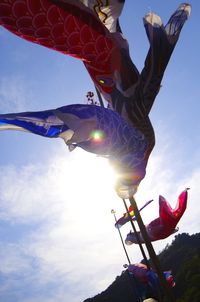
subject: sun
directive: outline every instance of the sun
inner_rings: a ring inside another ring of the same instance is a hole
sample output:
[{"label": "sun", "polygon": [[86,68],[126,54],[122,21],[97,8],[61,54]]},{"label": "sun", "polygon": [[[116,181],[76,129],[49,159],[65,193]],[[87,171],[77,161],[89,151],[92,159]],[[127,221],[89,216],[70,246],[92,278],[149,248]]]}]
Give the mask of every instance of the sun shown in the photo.
[{"label": "sun", "polygon": [[[112,226],[111,210],[118,202],[118,197],[115,191],[114,185],[115,183],[115,173],[106,158],[99,157],[93,154],[91,154],[77,148],[72,152],[67,154],[67,156],[58,156],[54,164],[55,169],[54,170],[52,193],[56,196],[55,200],[57,207],[62,208],[61,217],[67,224],[66,228],[70,228],[66,221],[71,221],[71,229],[73,225],[73,230],[78,229],[73,232],[84,232],[87,228],[87,232],[82,235],[87,237],[89,233],[94,231],[89,229],[93,226],[96,231],[98,223],[103,220],[106,228],[105,219],[107,219]],[[76,220],[76,227],[74,224]],[[101,226],[102,231],[103,226]]]},{"label": "sun", "polygon": [[56,163],[56,186],[61,194],[66,195],[68,198],[77,199],[82,196],[82,198],[88,196],[104,196],[107,198],[111,195],[115,194],[114,186],[116,179],[115,171],[113,169],[110,165],[107,159],[87,152],[83,150],[77,148],[72,152],[65,157],[58,158],[58,163]]},{"label": "sun", "polygon": [[[88,153],[82,150],[77,150],[76,154],[74,154],[73,163],[73,168],[71,172],[71,177],[76,180],[80,180],[78,182],[83,184],[80,186],[85,186],[89,185],[90,186],[90,190],[97,192],[102,186],[105,190],[109,190],[110,187],[112,191],[115,182],[116,176],[114,171],[110,165],[107,159],[93,154]],[[79,171],[79,175],[77,175],[77,171]]]}]

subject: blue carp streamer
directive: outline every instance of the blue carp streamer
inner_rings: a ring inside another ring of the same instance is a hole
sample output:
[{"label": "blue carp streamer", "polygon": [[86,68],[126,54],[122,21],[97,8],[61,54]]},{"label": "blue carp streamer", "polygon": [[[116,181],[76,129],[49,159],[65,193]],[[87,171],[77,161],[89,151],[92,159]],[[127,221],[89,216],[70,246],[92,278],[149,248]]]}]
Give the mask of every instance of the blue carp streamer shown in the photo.
[{"label": "blue carp streamer", "polygon": [[145,175],[146,164],[145,157],[145,153],[147,149],[147,143],[143,134],[138,130],[128,124],[118,113],[106,108],[101,107],[94,105],[86,105],[76,104],[62,107],[52,110],[6,114],[0,115],[0,130],[20,130],[51,138],[55,138],[59,137],[63,139],[68,146],[70,151],[77,147],[79,147],[89,152],[102,156],[107,157],[118,173],[118,181],[116,186],[119,196],[123,189],[128,187],[132,195],[137,189],[137,187]]}]

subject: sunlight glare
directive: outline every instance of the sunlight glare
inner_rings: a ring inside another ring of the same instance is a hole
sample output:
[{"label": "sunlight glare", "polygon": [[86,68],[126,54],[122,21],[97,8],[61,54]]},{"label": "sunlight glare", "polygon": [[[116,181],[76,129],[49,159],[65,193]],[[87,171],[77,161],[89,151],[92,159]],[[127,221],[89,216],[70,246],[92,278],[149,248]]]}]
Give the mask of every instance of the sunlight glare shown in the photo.
[{"label": "sunlight glare", "polygon": [[[62,227],[59,232],[65,232],[65,228],[70,229],[72,234],[82,234],[82,238],[92,236],[93,232],[102,232],[103,228],[107,229],[106,224],[107,219],[109,224],[112,220],[110,209],[117,204],[118,198],[114,188],[115,174],[107,159],[77,149],[67,157],[58,157],[54,165],[55,166],[54,181],[54,188],[50,188],[55,195],[60,208],[60,218]],[[104,227],[100,226],[103,217],[105,226]],[[90,229],[93,225],[94,230]]]},{"label": "sunlight glare", "polygon": [[77,199],[79,195],[85,198],[90,196],[90,198],[93,196],[107,196],[115,194],[114,185],[116,178],[115,173],[113,169],[106,158],[99,157],[93,154],[88,153],[82,150],[76,150],[68,156],[64,158],[63,157],[58,159],[59,163],[56,164],[56,186],[60,194],[67,196],[67,198]]}]

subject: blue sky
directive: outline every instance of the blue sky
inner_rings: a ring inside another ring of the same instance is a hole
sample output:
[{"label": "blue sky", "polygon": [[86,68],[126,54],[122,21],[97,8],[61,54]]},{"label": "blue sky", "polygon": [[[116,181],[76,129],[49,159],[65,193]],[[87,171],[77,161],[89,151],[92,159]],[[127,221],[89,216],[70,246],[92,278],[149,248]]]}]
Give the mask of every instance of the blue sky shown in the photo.
[{"label": "blue sky", "polygon": [[[25,133],[8,131],[0,133],[0,257],[0,300],[7,302],[38,302],[67,301],[74,302],[81,301],[102,291],[120,274],[126,260],[116,231],[113,226],[113,218],[109,211],[115,208],[118,217],[125,211],[112,186],[113,178],[106,161],[80,150],[69,153],[64,143],[60,140],[44,138]],[[199,120],[200,106],[199,102],[200,98],[199,79],[200,61],[199,18],[200,4],[198,0],[192,0],[192,14],[190,20],[186,23],[165,74],[160,91],[150,115],[156,134],[156,145],[149,161],[146,177],[142,182],[136,197],[139,205],[152,198],[155,200],[143,213],[143,220],[147,223],[158,216],[158,195],[163,195],[174,206],[179,193],[186,187],[190,187],[187,211],[179,224],[180,232],[199,233],[200,159],[200,124]],[[80,61],[19,39],[5,30],[0,29],[0,51],[1,57],[0,80],[0,113],[49,109],[73,103],[85,103],[87,90],[94,90],[92,82]],[[151,9],[160,15],[164,24],[179,4],[179,1],[142,0],[138,2],[127,0],[121,18],[121,27],[129,42],[131,55],[137,67],[141,70],[148,50],[148,43],[141,18]],[[142,259],[139,250],[136,246],[131,246],[127,249],[134,264]],[[153,243],[157,253],[175,237],[172,236],[161,242]],[[124,238],[130,227],[125,226],[122,231]]]}]

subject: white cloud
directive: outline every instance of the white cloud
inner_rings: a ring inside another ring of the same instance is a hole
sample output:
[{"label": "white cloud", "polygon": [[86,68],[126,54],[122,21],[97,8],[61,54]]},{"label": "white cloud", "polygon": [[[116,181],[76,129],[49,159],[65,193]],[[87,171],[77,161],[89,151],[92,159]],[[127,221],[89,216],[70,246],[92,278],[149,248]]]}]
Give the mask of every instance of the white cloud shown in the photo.
[{"label": "white cloud", "polygon": [[23,253],[23,248],[15,244],[9,243],[5,245],[4,244],[0,244],[0,254],[1,262],[0,269],[1,273],[6,274],[14,273],[19,272],[23,273],[26,270],[30,269],[30,267],[28,259],[24,257],[22,257]]},{"label": "white cloud", "polygon": [[29,104],[29,110],[30,108],[32,93],[30,87],[28,87],[27,82],[22,76],[15,74],[16,75],[9,76],[5,76],[1,77],[0,82],[0,103],[1,113],[6,112],[12,112],[14,107],[16,112],[20,111],[24,111],[28,104]]},{"label": "white cloud", "polygon": [[[19,237],[16,230],[17,243],[3,242],[6,252],[4,256],[4,264],[2,268],[2,275],[7,274],[11,280],[13,272],[19,276],[26,272],[26,279],[30,290],[24,299],[15,297],[15,301],[48,302],[55,300],[76,302],[83,300],[104,290],[122,270],[122,265],[126,260],[117,232],[113,227],[114,221],[110,211],[114,207],[117,211],[118,218],[124,211],[123,205],[114,192],[110,178],[105,171],[106,167],[104,160],[81,151],[75,151],[67,157],[65,153],[53,155],[53,160],[34,166],[30,165],[22,167],[1,167],[0,174],[0,214],[5,223],[11,223],[15,226],[24,225],[25,232],[24,236]],[[144,221],[148,222],[158,216],[158,194],[165,196],[170,203],[174,206],[179,193],[187,186],[191,187],[189,194],[188,208],[180,223],[180,232],[199,232],[199,211],[198,202],[199,190],[198,181],[200,174],[200,169],[192,170],[185,178],[175,175],[176,168],[172,171],[164,153],[158,155],[155,155],[150,159],[146,178],[142,183],[136,198],[140,207],[147,199],[155,198],[154,202],[143,212]],[[139,262],[142,257],[137,246],[132,246],[127,248],[133,262]],[[22,290],[25,280],[18,282],[12,280],[9,289],[10,294],[15,287]],[[160,251],[174,236],[154,244],[156,251]],[[49,294],[42,294],[41,287],[44,291],[49,286],[54,288],[54,293],[48,290]],[[126,226],[121,230],[124,237],[129,230],[130,226]],[[34,293],[38,285],[40,294]],[[8,289],[4,291],[4,296],[8,294]],[[99,178],[101,170],[104,175]]]},{"label": "white cloud", "polygon": [[[120,257],[122,253],[121,248],[113,226],[113,220],[110,211],[115,203],[116,196],[109,185],[104,180],[93,175],[95,169],[101,170],[103,161],[85,153],[81,152],[81,157],[73,154],[70,159],[55,156],[53,161],[46,165],[46,170],[42,165],[35,166],[31,165],[19,168],[13,167],[2,167],[0,174],[1,218],[10,223],[17,225],[24,224],[24,228],[32,226],[31,231],[27,229],[27,233],[13,251],[14,255],[16,250],[17,257],[33,258],[37,263],[37,282],[45,285],[55,280],[60,280],[64,287],[72,286],[75,302],[77,298],[76,291],[80,291],[82,299],[89,297],[89,290],[95,294],[99,290],[103,290],[113,279],[121,268]],[[6,271],[6,265],[12,257],[8,250],[4,271]],[[86,169],[92,174],[90,180],[85,176]],[[13,271],[16,271],[15,262],[11,261],[9,265],[13,266]],[[88,167],[88,157],[91,157],[92,165]],[[113,268],[114,260],[115,271],[109,269],[110,264]],[[111,193],[105,196],[108,186]],[[34,223],[36,229],[33,231]],[[102,287],[98,288],[99,283]]]}]

